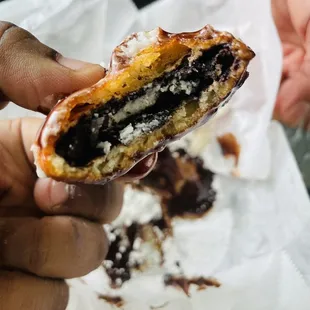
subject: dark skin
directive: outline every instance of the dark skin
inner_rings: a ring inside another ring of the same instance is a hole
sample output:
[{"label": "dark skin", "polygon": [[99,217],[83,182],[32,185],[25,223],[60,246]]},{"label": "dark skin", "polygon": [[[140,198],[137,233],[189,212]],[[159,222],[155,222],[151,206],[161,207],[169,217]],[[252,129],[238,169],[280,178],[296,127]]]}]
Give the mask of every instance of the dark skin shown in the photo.
[{"label": "dark skin", "polygon": [[[153,155],[141,162],[123,178],[104,186],[78,185],[56,182],[50,179],[38,179],[35,172],[34,161],[30,148],[43,120],[24,118],[22,119],[0,121],[0,310],[35,310],[39,309],[50,310],[65,310],[68,302],[68,287],[63,280],[85,275],[99,266],[103,260],[108,250],[108,241],[101,224],[112,222],[121,211],[124,181],[145,176],[154,166],[157,156]],[[7,102],[11,101],[29,110],[48,112],[62,96],[92,85],[102,78],[104,74],[103,67],[65,58],[40,42],[28,32],[8,23],[0,22],[0,109],[5,108]]]},{"label": "dark skin", "polygon": [[[65,310],[68,300],[68,288],[63,279],[81,276],[93,270],[101,263],[108,249],[107,240],[101,224],[110,222],[120,213],[122,202],[122,181],[113,182],[103,187],[81,185],[77,186],[54,182],[48,179],[38,180],[35,173],[30,147],[42,120],[30,119],[0,121],[0,310],[35,310],[39,309],[54,310]],[[0,108],[4,108],[9,100],[27,109],[47,113],[62,96],[96,83],[105,74],[100,66],[67,59],[39,42],[29,33],[8,23],[0,23]],[[284,54],[283,75],[275,110],[275,117],[290,126],[297,126],[302,123],[308,130],[310,122],[309,104],[310,100],[310,64],[309,60],[310,32],[310,0],[272,0],[272,10],[282,43]],[[142,162],[126,177],[127,181],[135,177],[140,177],[151,169],[157,159],[155,155]]]}]

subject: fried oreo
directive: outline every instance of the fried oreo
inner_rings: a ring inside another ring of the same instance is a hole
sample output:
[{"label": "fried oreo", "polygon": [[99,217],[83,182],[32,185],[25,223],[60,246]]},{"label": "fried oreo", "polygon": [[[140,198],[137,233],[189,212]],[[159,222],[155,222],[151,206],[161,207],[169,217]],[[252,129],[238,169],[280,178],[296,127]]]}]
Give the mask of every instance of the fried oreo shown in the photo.
[{"label": "fried oreo", "polygon": [[113,53],[110,66],[105,77],[94,86],[75,93],[58,103],[48,116],[33,147],[37,167],[47,176],[59,180],[92,183],[104,183],[124,174],[128,171],[139,161],[172,141],[181,137],[191,130],[204,123],[223,105],[248,77],[247,66],[255,54],[251,49],[228,33],[216,31],[209,25],[197,32],[173,34],[158,28],[152,31],[134,34],[119,45]]}]

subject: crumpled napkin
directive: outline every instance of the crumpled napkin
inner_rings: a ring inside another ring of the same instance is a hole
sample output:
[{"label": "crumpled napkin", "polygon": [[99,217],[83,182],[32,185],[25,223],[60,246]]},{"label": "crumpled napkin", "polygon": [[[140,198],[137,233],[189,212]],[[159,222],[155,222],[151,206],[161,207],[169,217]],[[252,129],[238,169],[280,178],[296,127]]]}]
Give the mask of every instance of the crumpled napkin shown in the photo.
[{"label": "crumpled napkin", "polygon": [[[41,40],[67,56],[95,62],[108,61],[111,51],[127,34],[160,26],[169,31],[182,31],[195,30],[209,23],[220,29],[229,30],[242,39],[254,49],[257,55],[250,67],[250,78],[226,107],[205,127],[193,133],[191,151],[204,157],[207,166],[218,174],[215,183],[219,196],[209,221],[203,229],[211,236],[205,240],[202,252],[210,255],[206,260],[188,256],[188,268],[192,268],[191,260],[197,263],[196,269],[207,274],[212,273],[222,284],[221,288],[212,288],[195,295],[191,300],[172,294],[172,300],[164,309],[213,309],[238,310],[242,309],[269,310],[308,309],[309,301],[310,262],[309,241],[309,200],[296,164],[280,126],[275,123],[270,127],[270,120],[281,72],[281,54],[280,45],[270,13],[269,0],[190,0],[160,0],[139,12],[130,0],[58,0],[57,4],[51,0],[12,0],[0,4],[0,19],[13,21],[31,31]],[[103,293],[102,271],[98,270],[83,279],[69,280],[71,293],[68,310],[88,309],[93,310],[114,308],[98,298],[97,293]],[[226,133],[234,134],[242,148],[239,163],[236,168],[233,159],[223,157],[216,137]],[[24,116],[33,114],[11,105],[0,113],[0,118]],[[133,300],[124,309],[151,309],[144,301]],[[220,233],[215,243],[212,234]],[[180,241],[184,232],[178,231]],[[232,178],[232,173],[240,178]],[[212,217],[217,219],[214,224]]]},{"label": "crumpled napkin", "polygon": [[[227,106],[209,123],[202,129],[205,133],[201,142],[205,148],[207,166],[216,173],[227,175],[234,174],[241,178],[254,179],[266,179],[270,172],[270,148],[267,141],[267,129],[270,121],[281,72],[281,50],[279,40],[272,19],[269,0],[214,0],[210,1],[200,0],[159,0],[139,12],[130,0],[91,0],[87,1],[79,0],[59,0],[56,5],[54,1],[32,0],[12,0],[7,3],[1,4],[0,19],[10,20],[33,32],[40,40],[58,50],[66,56],[99,63],[103,60],[108,63],[113,48],[127,35],[133,32],[151,29],[158,26],[173,32],[196,30],[209,23],[221,30],[228,30],[246,42],[257,54],[249,69],[250,77],[245,84],[235,95]],[[232,158],[223,156],[217,137],[231,132],[236,138],[241,150],[239,161],[236,167]],[[33,114],[16,107],[11,107],[0,113],[0,118]]]}]

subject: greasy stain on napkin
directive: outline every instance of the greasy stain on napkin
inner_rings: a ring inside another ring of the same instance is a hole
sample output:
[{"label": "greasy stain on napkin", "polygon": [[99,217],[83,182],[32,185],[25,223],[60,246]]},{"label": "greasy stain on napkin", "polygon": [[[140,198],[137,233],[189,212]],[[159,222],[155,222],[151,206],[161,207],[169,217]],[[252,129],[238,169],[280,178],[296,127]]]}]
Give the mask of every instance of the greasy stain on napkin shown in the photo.
[{"label": "greasy stain on napkin", "polygon": [[99,295],[98,298],[104,300],[108,303],[114,306],[118,307],[122,307],[124,305],[124,301],[121,297],[117,296],[111,296],[103,295]]},{"label": "greasy stain on napkin", "polygon": [[187,296],[190,297],[190,295],[189,290],[191,285],[196,285],[198,288],[198,290],[203,290],[207,288],[208,287],[220,287],[221,285],[217,280],[209,278],[205,278],[201,277],[197,278],[187,279],[183,277],[179,277],[168,275],[167,275],[164,280],[166,286],[174,286],[174,287],[182,289]]},{"label": "greasy stain on napkin", "polygon": [[225,157],[235,157],[235,166],[238,166],[240,153],[241,148],[235,136],[231,133],[227,133],[217,138],[219,144],[220,144],[222,152]]}]

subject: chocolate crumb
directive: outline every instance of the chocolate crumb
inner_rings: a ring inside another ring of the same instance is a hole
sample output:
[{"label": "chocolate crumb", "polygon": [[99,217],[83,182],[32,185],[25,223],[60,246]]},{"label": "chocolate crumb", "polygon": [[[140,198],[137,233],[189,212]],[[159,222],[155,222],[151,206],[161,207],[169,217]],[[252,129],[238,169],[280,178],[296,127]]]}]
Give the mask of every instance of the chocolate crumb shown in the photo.
[{"label": "chocolate crumb", "polygon": [[168,149],[166,149],[158,154],[158,161],[156,166],[150,174],[142,180],[138,182],[138,186],[142,189],[144,188],[149,189],[154,192],[162,198],[163,213],[166,217],[165,219],[169,224],[169,219],[175,217],[181,217],[196,218],[204,215],[212,207],[216,197],[216,194],[212,187],[214,174],[210,171],[204,168],[202,160],[197,157],[191,157],[182,149],[172,152]]},{"label": "chocolate crumb", "polygon": [[209,278],[205,278],[201,277],[197,278],[187,279],[184,277],[179,277],[170,275],[166,275],[164,281],[165,285],[168,286],[174,286],[174,287],[182,289],[187,296],[190,297],[189,290],[191,285],[195,285],[198,286],[198,290],[203,290],[207,288],[208,287],[220,287],[221,285],[217,280]]},{"label": "chocolate crumb", "polygon": [[99,299],[103,299],[104,300],[110,304],[115,306],[118,307],[122,307],[124,305],[124,301],[121,297],[117,296],[100,295],[98,297]]},{"label": "chocolate crumb", "polygon": [[[111,242],[109,250],[107,255],[106,260],[103,264],[109,277],[111,281],[111,287],[116,288],[121,287],[124,282],[130,280],[131,276],[131,272],[129,262],[130,254],[133,250],[134,241],[135,241],[138,235],[138,225],[134,223],[129,227],[125,227],[122,229],[116,229],[110,233],[115,234],[115,240]],[[110,262],[110,264],[106,262]]]},{"label": "chocolate crumb", "polygon": [[239,161],[240,151],[240,146],[235,136],[231,133],[227,133],[217,138],[218,141],[221,147],[223,155],[226,157],[230,157],[231,156],[235,157],[235,166],[237,166]]}]

